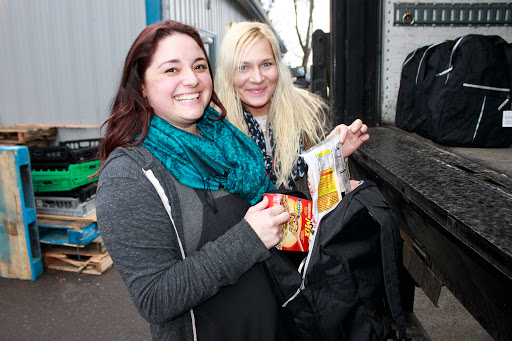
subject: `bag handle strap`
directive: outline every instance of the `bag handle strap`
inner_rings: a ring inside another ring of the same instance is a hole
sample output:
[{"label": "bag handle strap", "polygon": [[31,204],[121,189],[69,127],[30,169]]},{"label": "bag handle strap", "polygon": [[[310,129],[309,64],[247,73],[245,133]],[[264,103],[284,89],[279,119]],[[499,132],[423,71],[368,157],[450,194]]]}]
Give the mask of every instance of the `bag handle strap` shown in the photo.
[{"label": "bag handle strap", "polygon": [[400,299],[398,269],[401,257],[402,248],[401,239],[398,226],[398,221],[394,214],[389,214],[390,207],[386,208],[372,204],[376,199],[375,195],[385,202],[385,200],[375,184],[371,184],[366,190],[361,191],[358,199],[367,209],[370,214],[380,226],[381,230],[381,252],[383,273],[386,296],[393,319],[398,329],[400,340],[407,340],[406,329],[406,324]]},{"label": "bag handle strap", "polygon": [[[174,220],[172,216],[171,206],[170,206],[168,197],[166,195],[164,190],[159,181],[153,173],[151,169],[146,170],[143,168],[142,170],[144,174],[148,179],[154,187],[161,200],[164,207],[170,219],[174,229],[182,256],[182,260],[186,258],[186,254]],[[195,319],[195,315],[193,309],[189,310],[191,316],[193,333],[193,337],[194,341],[197,341],[197,333]]]},{"label": "bag handle strap", "polygon": [[441,44],[445,42],[446,41],[442,41],[431,45],[425,50],[422,56],[418,65],[415,81],[416,86],[418,84],[418,80],[420,75],[420,71],[424,60],[426,56],[430,49],[434,48],[436,46]]}]

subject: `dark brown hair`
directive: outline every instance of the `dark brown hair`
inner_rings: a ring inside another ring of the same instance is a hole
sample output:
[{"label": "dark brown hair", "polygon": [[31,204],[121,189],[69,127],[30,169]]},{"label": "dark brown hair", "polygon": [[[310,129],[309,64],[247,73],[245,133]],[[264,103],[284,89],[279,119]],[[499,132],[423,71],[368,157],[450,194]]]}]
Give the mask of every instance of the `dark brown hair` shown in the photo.
[{"label": "dark brown hair", "polygon": [[[147,100],[142,94],[145,72],[150,65],[159,43],[162,39],[178,33],[187,35],[194,39],[205,55],[208,65],[210,76],[213,80],[212,69],[200,35],[194,27],[170,20],[148,25],[138,36],[131,47],[126,58],[119,88],[112,104],[110,116],[101,127],[106,127],[105,135],[99,146],[98,155],[103,164],[112,151],[119,147],[136,145],[142,142],[148,133],[153,112]],[[225,118],[225,110],[213,88],[211,100],[221,111],[221,119]],[[140,139],[135,138],[140,134]]]}]

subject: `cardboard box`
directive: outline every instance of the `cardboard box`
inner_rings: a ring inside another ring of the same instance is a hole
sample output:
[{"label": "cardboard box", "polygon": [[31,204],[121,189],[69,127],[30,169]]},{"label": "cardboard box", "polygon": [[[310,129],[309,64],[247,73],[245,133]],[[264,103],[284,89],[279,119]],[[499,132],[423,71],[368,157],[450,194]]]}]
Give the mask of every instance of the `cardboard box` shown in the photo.
[{"label": "cardboard box", "polygon": [[276,246],[278,249],[288,251],[298,251],[307,252],[309,248],[309,236],[311,232],[312,224],[312,211],[313,205],[312,201],[296,197],[283,194],[271,193],[267,193],[263,195],[269,198],[268,208],[277,205],[283,205],[290,215],[290,219],[286,223],[282,224],[283,228],[283,241]]}]

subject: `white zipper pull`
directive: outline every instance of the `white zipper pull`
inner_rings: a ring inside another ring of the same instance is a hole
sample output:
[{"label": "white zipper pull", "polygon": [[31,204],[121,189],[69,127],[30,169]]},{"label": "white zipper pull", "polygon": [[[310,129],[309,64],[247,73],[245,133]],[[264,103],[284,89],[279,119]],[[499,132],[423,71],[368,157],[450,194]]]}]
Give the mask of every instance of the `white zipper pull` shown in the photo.
[{"label": "white zipper pull", "polygon": [[503,103],[498,107],[498,111],[501,111],[504,107],[509,101],[510,100],[510,96],[507,96],[507,97]]}]

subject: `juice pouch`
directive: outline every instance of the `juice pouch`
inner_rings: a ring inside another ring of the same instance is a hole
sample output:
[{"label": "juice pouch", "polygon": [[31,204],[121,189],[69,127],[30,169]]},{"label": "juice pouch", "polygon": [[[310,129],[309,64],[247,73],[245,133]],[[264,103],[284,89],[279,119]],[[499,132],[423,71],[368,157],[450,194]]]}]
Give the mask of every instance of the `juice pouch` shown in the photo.
[{"label": "juice pouch", "polygon": [[313,203],[313,220],[314,224],[313,229],[316,229],[322,217],[333,210],[342,199],[344,195],[351,191],[348,171],[345,162],[343,158],[342,147],[339,143],[339,136],[337,135],[325,140],[301,154],[308,166],[308,185]]}]

